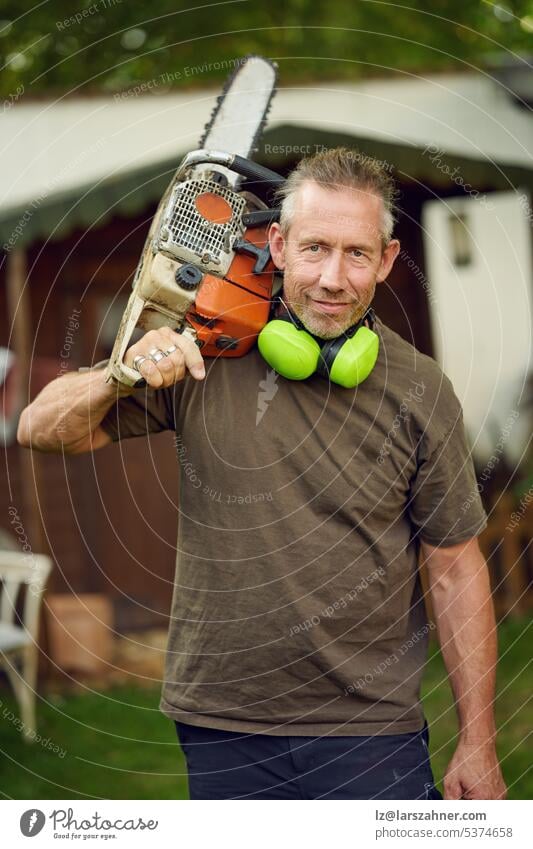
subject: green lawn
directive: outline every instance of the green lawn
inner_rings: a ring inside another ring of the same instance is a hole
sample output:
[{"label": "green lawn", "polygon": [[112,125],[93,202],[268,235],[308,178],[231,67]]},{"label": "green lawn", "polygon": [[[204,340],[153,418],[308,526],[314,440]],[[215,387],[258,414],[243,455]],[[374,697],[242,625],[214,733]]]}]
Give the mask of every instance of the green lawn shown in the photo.
[{"label": "green lawn", "polygon": [[[0,691],[0,790],[5,798],[79,799],[87,798],[126,799],[174,799],[187,797],[184,759],[177,745],[173,723],[158,712],[159,689],[140,689],[121,687],[102,693],[90,693],[41,702],[39,706],[39,732],[43,739],[50,738],[49,748],[43,744],[25,745],[13,723],[5,715],[16,708],[10,692],[3,687]],[[500,629],[500,657],[497,710],[500,756],[511,799],[533,799],[533,775],[527,737],[531,728],[531,695],[533,691],[530,661],[531,619],[505,623]],[[432,759],[435,775],[439,783],[452,750],[456,726],[454,709],[440,653],[434,644],[424,682],[424,704],[430,726]],[[54,753],[51,746],[59,747],[66,754]]]},{"label": "green lawn", "polygon": [[[187,798],[186,769],[184,759],[178,746],[173,723],[158,711],[160,688],[117,687],[104,693],[94,692],[40,703],[38,716],[39,734],[67,753],[55,753],[39,743],[25,744],[16,728],[2,716],[4,707],[0,707],[0,746],[4,756],[0,762],[0,789],[7,798],[78,799],[88,798],[145,799]],[[3,690],[0,696],[6,706],[14,707],[13,700]]]}]

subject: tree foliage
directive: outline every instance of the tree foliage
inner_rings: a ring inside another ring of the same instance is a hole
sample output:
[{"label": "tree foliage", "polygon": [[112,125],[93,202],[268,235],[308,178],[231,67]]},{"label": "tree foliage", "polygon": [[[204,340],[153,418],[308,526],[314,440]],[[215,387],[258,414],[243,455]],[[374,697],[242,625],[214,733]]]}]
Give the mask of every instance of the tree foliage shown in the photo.
[{"label": "tree foliage", "polygon": [[117,92],[146,81],[157,81],[157,91],[215,84],[225,77],[232,62],[248,53],[258,53],[278,60],[282,85],[329,79],[354,79],[394,72],[413,73],[483,66],[494,57],[528,53],[533,35],[533,0],[504,0],[497,4],[480,0],[409,0],[392,3],[381,0],[230,0],[220,2],[164,0],[52,0],[24,5],[18,0],[3,0],[0,16],[1,95],[5,106],[19,96],[60,95],[67,93]]}]

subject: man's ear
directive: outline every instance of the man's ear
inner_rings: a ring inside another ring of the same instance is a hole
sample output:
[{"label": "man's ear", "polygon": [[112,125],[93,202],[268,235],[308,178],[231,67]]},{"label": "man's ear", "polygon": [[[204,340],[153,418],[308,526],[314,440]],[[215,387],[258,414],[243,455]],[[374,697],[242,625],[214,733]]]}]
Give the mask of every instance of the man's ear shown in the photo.
[{"label": "man's ear", "polygon": [[284,270],[285,266],[285,240],[281,232],[280,226],[278,222],[273,222],[270,227],[268,235],[270,250],[274,264],[279,270]]},{"label": "man's ear", "polygon": [[383,250],[381,260],[376,279],[377,283],[383,282],[388,276],[400,250],[400,242],[396,239],[392,239]]}]

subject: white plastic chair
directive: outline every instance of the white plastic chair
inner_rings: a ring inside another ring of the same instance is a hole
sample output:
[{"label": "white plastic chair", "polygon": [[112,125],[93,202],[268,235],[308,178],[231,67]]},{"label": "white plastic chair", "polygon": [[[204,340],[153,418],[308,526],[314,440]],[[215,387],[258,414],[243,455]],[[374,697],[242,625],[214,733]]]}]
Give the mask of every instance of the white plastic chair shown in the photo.
[{"label": "white plastic chair", "polygon": [[[0,665],[6,672],[14,690],[21,714],[23,736],[26,742],[34,741],[36,732],[35,698],[37,679],[38,653],[38,634],[40,611],[43,593],[47,579],[52,567],[52,562],[46,555],[11,551],[0,551]],[[15,613],[18,596],[23,585],[27,585],[23,602],[22,626],[15,624]]]}]

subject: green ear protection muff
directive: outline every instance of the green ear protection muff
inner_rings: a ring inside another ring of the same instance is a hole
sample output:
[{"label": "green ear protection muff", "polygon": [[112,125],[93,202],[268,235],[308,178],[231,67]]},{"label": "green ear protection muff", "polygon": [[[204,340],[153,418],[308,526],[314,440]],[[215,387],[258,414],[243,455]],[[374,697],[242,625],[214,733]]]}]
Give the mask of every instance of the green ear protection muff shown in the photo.
[{"label": "green ear protection muff", "polygon": [[[283,313],[267,322],[258,336],[258,348],[263,358],[279,375],[292,380],[303,380],[311,376],[315,372],[329,378],[333,382],[346,388],[353,388],[366,379],[374,367],[379,351],[379,338],[373,329],[375,316],[373,310],[369,309],[359,321],[340,336],[331,340],[319,340],[306,330],[303,324],[286,306]],[[363,325],[367,320],[370,327]]]}]

